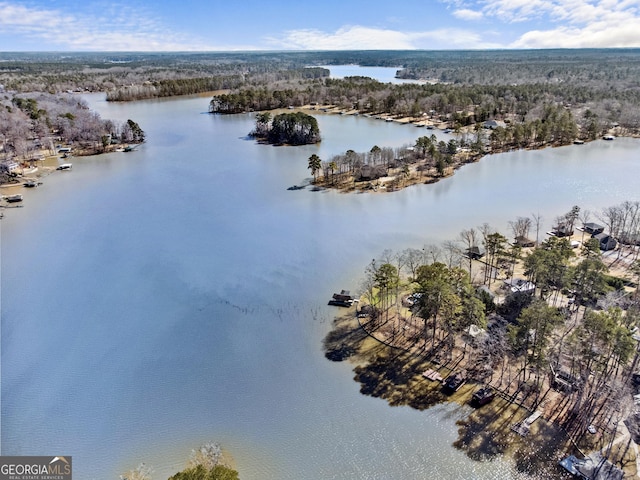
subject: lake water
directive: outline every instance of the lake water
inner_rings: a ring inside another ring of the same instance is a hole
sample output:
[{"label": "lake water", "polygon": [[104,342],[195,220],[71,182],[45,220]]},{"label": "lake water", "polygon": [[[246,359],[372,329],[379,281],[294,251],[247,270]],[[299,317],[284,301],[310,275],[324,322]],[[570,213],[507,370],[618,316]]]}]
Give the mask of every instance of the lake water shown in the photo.
[{"label": "lake water", "polygon": [[252,115],[216,116],[206,114],[209,98],[199,97],[109,105],[96,95],[89,100],[104,118],[136,120],[146,132],[148,141],[133,152],[74,159],[73,172],[54,172],[41,187],[25,194],[24,209],[7,209],[0,224],[2,247],[2,455],[73,455],[76,479],[111,479],[142,462],[152,465],[159,480],[182,468],[190,450],[208,440],[220,441],[235,457],[242,480],[289,479],[491,479],[520,478],[509,460],[475,463],[451,445],[457,439],[455,421],[468,413],[467,406],[447,405],[420,412],[361,395],[349,365],[326,361],[321,346],[336,311],[325,304],[333,292],[345,288],[357,290],[365,265],[387,248],[398,250],[455,238],[461,230],[487,222],[507,232],[508,221],[540,211],[546,227],[575,204],[593,211],[627,200],[638,200],[639,141],[626,139],[539,151],[506,153],[485,158],[437,184],[416,186],[392,194],[348,194],[285,190],[309,177],[307,158],[315,152],[324,160],[350,148],[359,151],[414,142],[425,130],[361,117],[317,115],[324,141],[319,146],[279,147],[259,145],[245,137],[254,125]]},{"label": "lake water", "polygon": [[396,73],[403,68],[401,67],[382,67],[370,66],[348,65],[323,65],[323,67],[329,69],[331,78],[341,79],[350,76],[363,76],[373,78],[381,82],[386,83],[402,84],[403,83],[421,83],[416,80],[404,79],[396,78]]}]

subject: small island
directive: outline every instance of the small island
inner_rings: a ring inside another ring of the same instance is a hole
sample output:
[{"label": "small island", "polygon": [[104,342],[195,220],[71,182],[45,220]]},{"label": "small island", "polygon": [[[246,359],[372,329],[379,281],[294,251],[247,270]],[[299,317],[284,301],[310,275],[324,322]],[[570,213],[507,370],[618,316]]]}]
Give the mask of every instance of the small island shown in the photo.
[{"label": "small island", "polygon": [[268,112],[256,114],[256,122],[255,129],[249,135],[267,143],[277,145],[298,145],[315,144],[321,141],[320,133],[317,121],[313,116],[300,112],[283,113],[273,116]]}]

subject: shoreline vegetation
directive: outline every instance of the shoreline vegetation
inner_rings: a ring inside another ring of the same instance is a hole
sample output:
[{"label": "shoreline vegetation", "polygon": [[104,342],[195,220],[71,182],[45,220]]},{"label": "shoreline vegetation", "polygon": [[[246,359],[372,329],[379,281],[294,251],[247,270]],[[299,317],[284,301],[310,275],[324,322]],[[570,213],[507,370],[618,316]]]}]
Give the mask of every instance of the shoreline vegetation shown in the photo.
[{"label": "shoreline vegetation", "polygon": [[[422,411],[445,401],[474,408],[459,411],[457,447],[475,460],[489,460],[499,455],[511,455],[519,471],[535,474],[537,478],[558,478],[558,461],[571,453],[612,471],[610,478],[619,478],[616,470],[632,476],[640,474],[640,457],[636,446],[640,440],[640,419],[635,412],[635,399],[640,390],[640,338],[637,334],[640,324],[640,202],[634,201],[606,208],[594,215],[605,225],[590,222],[591,213],[576,207],[557,219],[555,228],[543,242],[528,240],[529,232],[540,220],[520,217],[511,223],[513,242],[487,224],[461,232],[456,240],[395,253],[387,250],[367,266],[358,296],[348,298],[346,292],[337,295],[347,312],[337,316],[324,341],[325,356],[332,361],[350,361],[362,394],[384,399],[392,406],[406,405]],[[493,392],[488,403],[477,401],[480,388]],[[605,231],[614,231],[621,242],[611,243]]]},{"label": "shoreline vegetation", "polygon": [[[602,139],[611,141],[618,137],[626,136],[636,138],[640,136],[623,131],[619,126],[612,127],[600,137],[585,140],[578,138],[571,140],[570,136],[556,142],[532,141],[528,144],[507,142],[503,139],[512,135],[506,127],[498,126],[492,121],[470,127],[450,128],[450,122],[442,121],[432,115],[423,115],[419,117],[394,117],[386,112],[374,115],[364,114],[365,117],[421,128],[427,135],[419,136],[415,143],[396,148],[373,146],[369,152],[348,151],[325,160],[314,158],[314,166],[309,165],[313,178],[312,184],[316,190],[333,189],[343,193],[384,192],[394,192],[414,185],[434,183],[454,175],[455,171],[466,164],[476,162],[487,155],[507,152],[522,149],[533,150],[571,145],[582,145],[593,140]],[[298,110],[316,113],[355,116],[362,115],[356,110],[343,110],[335,105],[302,105]],[[440,131],[453,137],[446,142],[437,138],[435,131]],[[256,113],[256,124],[260,123],[265,115],[269,118],[270,112]],[[303,189],[306,185],[295,185],[291,190]],[[547,115],[556,115],[557,111],[550,109]]]},{"label": "shoreline vegetation", "polygon": [[255,129],[248,135],[262,142],[277,145],[303,145],[319,143],[321,139],[320,133],[317,121],[313,116],[301,112],[281,113],[273,116],[268,112],[256,114],[256,120]]},{"label": "shoreline vegetation", "polygon": [[[395,116],[387,112],[364,113],[354,108],[344,108],[334,105],[323,105],[314,102],[298,107],[289,106],[288,110],[297,111],[288,115],[305,114],[302,112],[359,116],[423,128],[428,134],[417,138],[415,144],[393,149],[389,147],[374,145],[369,152],[357,152],[350,150],[325,160],[313,158],[314,167],[309,163],[315,189],[333,189],[343,192],[394,192],[413,185],[434,183],[451,176],[465,164],[476,162],[486,155],[525,149],[530,150],[571,145],[582,145],[593,140],[602,139],[612,141],[618,136],[639,137],[640,131],[630,131],[615,123],[604,128],[596,126],[592,112],[586,115],[591,119],[588,125],[576,123],[570,111],[559,105],[546,105],[541,119],[520,123],[516,123],[491,120],[479,123],[463,125],[457,121],[447,120],[434,111],[416,116]],[[250,135],[266,140],[272,120],[272,111],[256,113],[256,128]],[[236,108],[229,105],[228,93],[214,96],[210,103],[210,113],[218,113],[222,110],[229,109],[235,112]],[[437,139],[436,129],[454,137],[447,142]],[[267,143],[291,145],[303,144],[281,140]],[[275,118],[285,114],[277,114],[279,107],[273,111]],[[295,190],[305,188],[297,185],[289,189]],[[474,114],[467,112],[467,118],[472,118]]]},{"label": "shoreline vegetation", "polygon": [[[196,449],[192,449],[185,469],[171,476],[168,480],[239,480],[238,471],[235,468],[233,458],[217,443],[206,443]],[[135,468],[119,476],[120,480],[152,480],[153,469],[148,465],[141,463]]]}]

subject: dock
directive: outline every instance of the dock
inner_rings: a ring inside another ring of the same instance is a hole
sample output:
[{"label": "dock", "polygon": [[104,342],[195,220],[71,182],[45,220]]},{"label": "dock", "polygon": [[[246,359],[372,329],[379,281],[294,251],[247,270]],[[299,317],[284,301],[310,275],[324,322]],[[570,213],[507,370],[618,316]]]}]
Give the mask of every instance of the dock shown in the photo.
[{"label": "dock", "polygon": [[328,303],[328,305],[344,307],[351,307],[358,300],[349,294],[351,293],[347,290],[341,290],[341,293],[334,293],[331,300]]},{"label": "dock", "polygon": [[432,381],[439,381],[439,382],[443,381],[443,377],[435,370],[431,369],[428,369],[422,373],[422,376]]},{"label": "dock", "polygon": [[531,425],[542,415],[542,411],[536,411],[528,417],[523,421],[515,424],[511,426],[511,430],[515,432],[524,437],[529,434]]}]

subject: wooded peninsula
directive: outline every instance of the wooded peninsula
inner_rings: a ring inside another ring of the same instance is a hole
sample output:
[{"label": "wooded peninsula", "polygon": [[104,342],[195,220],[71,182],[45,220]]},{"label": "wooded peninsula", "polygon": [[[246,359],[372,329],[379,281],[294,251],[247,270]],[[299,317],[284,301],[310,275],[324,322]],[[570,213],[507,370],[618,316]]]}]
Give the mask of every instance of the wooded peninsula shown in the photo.
[{"label": "wooded peninsula", "polygon": [[605,476],[583,478],[622,478],[622,473],[637,475],[639,460],[635,446],[640,439],[640,414],[636,413],[640,388],[640,287],[640,201],[627,201],[592,213],[577,206],[555,219],[555,228],[547,234],[540,231],[541,216],[519,217],[509,223],[511,230],[507,235],[487,224],[463,230],[455,240],[397,252],[385,251],[366,267],[358,295],[336,294],[330,304],[348,308],[347,313],[338,316],[325,340],[325,355],[332,361],[351,361],[362,393],[386,400],[391,405],[407,405],[420,410],[448,401],[469,404],[477,409],[460,423],[457,446],[474,459],[488,459],[505,454],[513,455],[521,470],[541,478],[555,478],[559,471],[557,460],[574,453]]}]

